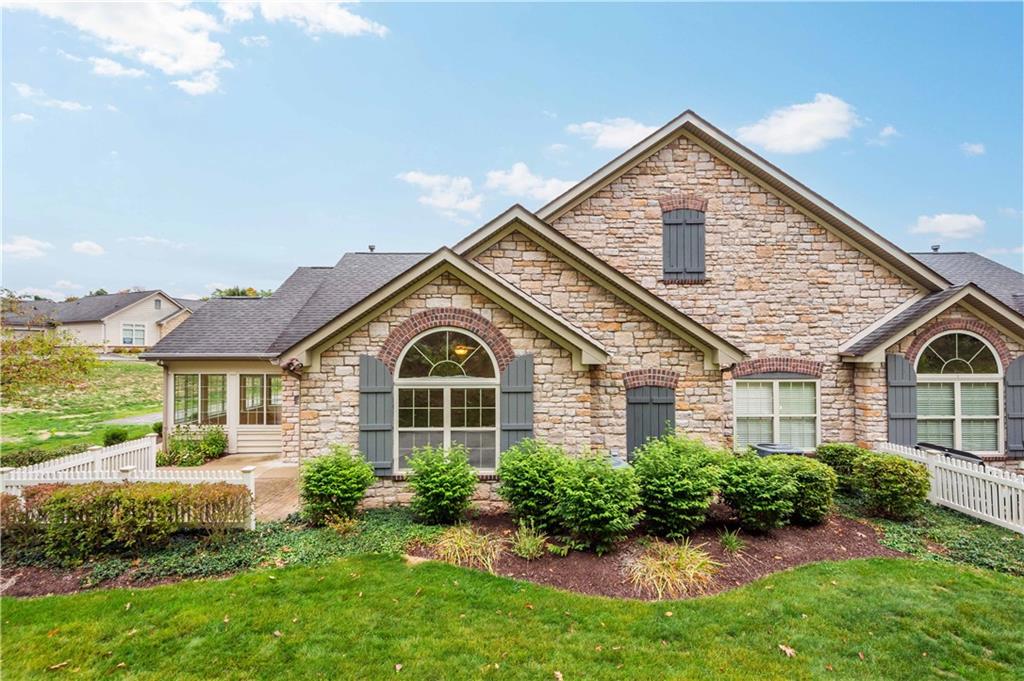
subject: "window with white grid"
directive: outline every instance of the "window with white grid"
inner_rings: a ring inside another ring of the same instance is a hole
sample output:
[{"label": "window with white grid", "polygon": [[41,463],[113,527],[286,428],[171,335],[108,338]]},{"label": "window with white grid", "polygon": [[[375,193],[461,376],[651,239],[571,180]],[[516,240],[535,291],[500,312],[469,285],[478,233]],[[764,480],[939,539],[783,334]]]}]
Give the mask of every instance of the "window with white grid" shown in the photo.
[{"label": "window with white grid", "polygon": [[736,381],[734,398],[735,428],[734,442],[737,449],[763,443],[776,443],[789,445],[811,451],[818,443],[819,418],[818,407],[818,382],[813,380],[753,379]]}]

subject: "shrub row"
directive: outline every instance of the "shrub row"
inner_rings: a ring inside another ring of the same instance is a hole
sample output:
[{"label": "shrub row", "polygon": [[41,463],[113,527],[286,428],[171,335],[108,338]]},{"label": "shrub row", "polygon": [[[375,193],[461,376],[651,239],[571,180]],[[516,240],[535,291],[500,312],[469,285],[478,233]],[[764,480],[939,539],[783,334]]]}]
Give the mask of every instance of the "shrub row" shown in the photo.
[{"label": "shrub row", "polygon": [[167,440],[166,447],[157,453],[157,466],[198,466],[212,459],[220,457],[226,451],[228,443],[227,436],[224,429],[219,426],[177,426]]},{"label": "shrub row", "polygon": [[300,476],[300,494],[302,501],[302,514],[307,521],[315,525],[323,525],[352,517],[357,505],[375,479],[372,466],[346,446],[333,445],[329,454],[304,462]]},{"label": "shrub row", "polygon": [[874,516],[900,520],[913,518],[919,515],[930,488],[930,482],[927,470],[923,465],[894,455],[873,452],[849,443],[828,443],[817,447],[817,458],[832,467],[835,471],[842,487],[855,493],[860,498],[864,512]]},{"label": "shrub row", "polygon": [[0,466],[7,467],[19,467],[31,465],[73,454],[77,454],[86,450],[90,445],[83,443],[68,445],[52,449],[30,448],[0,453]]}]

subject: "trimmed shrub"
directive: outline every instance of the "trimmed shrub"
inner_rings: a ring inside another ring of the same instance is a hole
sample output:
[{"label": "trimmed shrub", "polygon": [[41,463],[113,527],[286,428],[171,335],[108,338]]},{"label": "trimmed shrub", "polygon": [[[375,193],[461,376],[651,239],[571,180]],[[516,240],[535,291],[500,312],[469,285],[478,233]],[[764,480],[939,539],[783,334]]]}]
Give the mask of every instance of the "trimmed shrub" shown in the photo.
[{"label": "trimmed shrub", "polygon": [[4,493],[0,495],[0,540],[6,548],[24,546],[30,542],[40,528],[38,522],[26,508],[22,506],[21,500],[15,495]]},{"label": "trimmed shrub", "polygon": [[121,427],[114,427],[106,430],[103,434],[102,442],[104,447],[122,443],[129,439],[129,432],[127,428]]},{"label": "trimmed shrub", "polygon": [[676,538],[686,535],[704,522],[709,508],[718,489],[724,463],[733,457],[727,453],[711,450],[701,441],[671,434],[649,441],[637,451],[633,466],[639,485],[641,501],[645,519],[652,532],[660,536]]},{"label": "trimmed shrub", "polygon": [[866,512],[875,516],[899,520],[917,517],[930,489],[930,480],[926,467],[898,456],[868,452],[854,459],[852,483],[862,499]]},{"label": "trimmed shrub", "polygon": [[736,458],[727,465],[723,473],[721,492],[723,499],[736,513],[743,528],[753,532],[764,532],[783,526],[793,514],[797,486],[784,472],[781,467],[770,463],[765,458],[746,455]]},{"label": "trimmed shrub", "polygon": [[508,502],[515,516],[540,529],[551,530],[557,529],[557,516],[555,510],[555,479],[570,461],[564,451],[559,447],[529,439],[520,442],[506,450],[501,457],[498,473],[501,483],[498,490],[501,497]]},{"label": "trimmed shrub", "polygon": [[818,460],[828,465],[836,472],[841,486],[847,489],[851,486],[851,477],[853,469],[853,461],[859,456],[868,451],[852,443],[826,443],[818,446],[816,450],[816,456]]},{"label": "trimmed shrub", "polygon": [[586,455],[571,460],[555,478],[556,512],[559,526],[577,546],[594,548],[599,555],[609,550],[635,527],[641,516],[639,486],[632,468],[613,468],[606,456]]},{"label": "trimmed shrub", "polygon": [[157,436],[162,436],[163,430],[163,421],[159,421],[152,424],[152,430]]},{"label": "trimmed shrub", "polygon": [[144,483],[93,483],[63,486],[52,490],[41,504],[40,511],[45,521],[45,551],[50,558],[66,564],[72,564],[115,548],[135,549],[163,544],[175,531],[199,524],[183,522],[181,518],[203,518],[202,526],[218,529],[246,520],[252,501],[246,486],[221,483],[189,485],[181,483]]},{"label": "trimmed shrub", "polygon": [[351,518],[356,507],[375,478],[373,467],[347,446],[335,444],[331,448],[331,453],[305,462],[301,468],[300,491],[303,505],[302,514],[305,519],[315,525],[321,525],[343,518]]},{"label": "trimmed shrub", "polygon": [[804,456],[794,455],[776,455],[766,458],[767,462],[780,468],[796,485],[797,490],[793,500],[793,511],[790,521],[800,525],[816,525],[823,521],[831,509],[838,482],[838,477],[833,469],[821,462]]},{"label": "trimmed shrub", "polygon": [[428,446],[415,450],[410,457],[409,465],[412,470],[408,483],[414,492],[410,508],[420,519],[431,524],[451,524],[461,519],[469,505],[478,481],[477,474],[468,462],[468,454],[462,446],[455,446],[448,450]]},{"label": "trimmed shrub", "polygon": [[226,451],[228,442],[225,430],[220,426],[178,426],[167,439],[165,449],[158,452],[157,459],[157,466],[198,466],[208,461],[219,457]]},{"label": "trimmed shrub", "polygon": [[80,453],[88,449],[89,444],[81,443],[46,450],[35,448],[30,448],[9,452],[0,453],[0,466],[7,467],[21,467],[43,462],[69,455]]}]

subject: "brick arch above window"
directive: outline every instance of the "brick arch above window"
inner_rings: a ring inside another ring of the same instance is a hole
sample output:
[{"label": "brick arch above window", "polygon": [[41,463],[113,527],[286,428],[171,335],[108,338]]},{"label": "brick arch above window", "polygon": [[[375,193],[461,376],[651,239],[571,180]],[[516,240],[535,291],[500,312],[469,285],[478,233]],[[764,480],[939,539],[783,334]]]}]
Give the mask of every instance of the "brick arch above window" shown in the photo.
[{"label": "brick arch above window", "polygon": [[662,213],[678,210],[690,210],[706,212],[708,200],[692,194],[678,193],[663,195],[658,199]]},{"label": "brick arch above window", "polygon": [[804,359],[784,357],[764,357],[745,361],[736,364],[732,370],[733,379],[760,374],[773,373],[789,373],[806,375],[817,378],[821,378],[823,367],[823,362]]},{"label": "brick arch above window", "polygon": [[919,354],[938,335],[952,331],[959,331],[972,333],[986,340],[995,350],[999,358],[1003,371],[1007,368],[1012,360],[1010,352],[1005,342],[997,331],[990,326],[980,321],[972,319],[948,319],[932,323],[918,333],[905,355],[912,366],[916,367]]},{"label": "brick arch above window", "polygon": [[418,335],[431,329],[442,327],[452,327],[466,330],[474,334],[484,341],[493,353],[497,361],[499,371],[503,371],[515,358],[515,353],[508,339],[493,323],[474,311],[460,308],[432,308],[412,314],[392,330],[378,354],[378,358],[394,373],[397,361],[405,347]]},{"label": "brick arch above window", "polygon": [[639,387],[660,387],[664,388],[675,389],[678,383],[679,377],[679,373],[671,370],[663,369],[641,369],[628,371],[624,375],[624,382],[626,389],[631,389]]}]

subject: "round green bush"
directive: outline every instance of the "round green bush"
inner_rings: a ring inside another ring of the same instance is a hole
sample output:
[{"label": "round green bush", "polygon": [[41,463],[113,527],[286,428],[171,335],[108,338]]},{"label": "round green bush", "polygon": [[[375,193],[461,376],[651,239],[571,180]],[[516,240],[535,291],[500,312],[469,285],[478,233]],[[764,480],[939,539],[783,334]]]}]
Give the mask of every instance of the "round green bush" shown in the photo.
[{"label": "round green bush", "polygon": [[764,458],[748,455],[735,458],[725,468],[722,478],[721,493],[724,500],[736,513],[742,526],[752,532],[764,532],[783,526],[793,514],[797,486],[783,471],[780,466],[771,464]]},{"label": "round green bush", "polygon": [[636,452],[633,467],[637,478],[645,520],[653,533],[668,538],[677,538],[687,534],[703,523],[720,483],[722,467],[731,455],[711,449],[700,441],[670,434],[649,441]]},{"label": "round green bush", "polygon": [[840,484],[845,488],[850,488],[852,484],[851,478],[853,469],[853,461],[859,456],[868,451],[852,443],[837,443],[825,443],[818,446],[816,450],[817,459],[829,466],[836,472]]},{"label": "round green bush", "polygon": [[599,555],[606,552],[634,528],[642,515],[638,510],[640,503],[639,486],[632,468],[614,468],[605,456],[587,455],[571,459],[555,478],[556,512],[559,526],[577,546],[594,548]]},{"label": "round green bush", "polygon": [[563,450],[559,447],[528,439],[518,443],[502,453],[498,474],[501,483],[498,490],[500,496],[509,503],[514,515],[540,529],[555,530],[559,526],[555,506],[555,479],[570,461]]},{"label": "round green bush", "polygon": [[816,525],[823,521],[831,509],[838,482],[838,477],[833,469],[821,462],[804,456],[794,455],[775,455],[767,458],[767,462],[778,467],[796,484],[797,492],[793,499],[794,510],[790,520],[798,525]]},{"label": "round green bush", "polygon": [[119,427],[114,427],[106,430],[103,434],[103,446],[109,446],[121,443],[127,441],[129,438],[129,432],[127,428]]},{"label": "round green bush", "polygon": [[466,450],[460,446],[455,446],[450,449],[427,447],[419,448],[412,453],[408,463],[412,470],[408,483],[414,492],[411,504],[412,511],[422,520],[431,524],[450,524],[459,521],[469,506],[479,478],[469,463]]},{"label": "round green bush", "polygon": [[868,513],[875,516],[900,520],[918,516],[930,489],[930,478],[924,465],[892,455],[869,452],[858,457],[853,464],[853,487],[859,494]]},{"label": "round green bush", "polygon": [[152,424],[152,430],[157,436],[162,436],[163,426],[163,421],[158,421]]},{"label": "round green bush", "polygon": [[373,467],[362,458],[343,445],[332,445],[331,453],[305,462],[302,467],[300,479],[300,494],[302,501],[302,516],[313,525],[322,525],[334,519],[351,517],[368,488],[375,480]]}]

